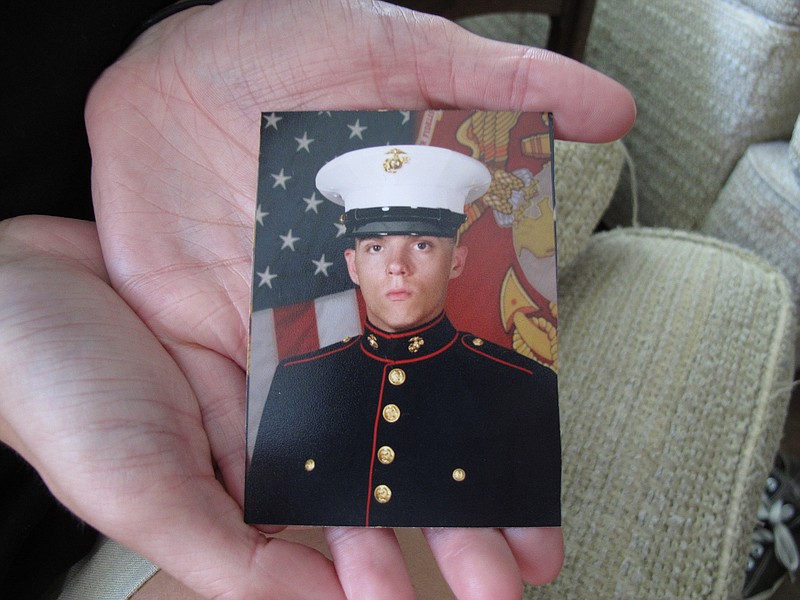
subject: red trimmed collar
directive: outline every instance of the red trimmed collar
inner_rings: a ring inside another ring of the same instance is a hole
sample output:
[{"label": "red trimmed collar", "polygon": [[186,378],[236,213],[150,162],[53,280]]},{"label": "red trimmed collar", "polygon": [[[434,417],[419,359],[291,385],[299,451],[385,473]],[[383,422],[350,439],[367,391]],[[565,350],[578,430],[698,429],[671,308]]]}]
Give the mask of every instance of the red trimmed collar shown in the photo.
[{"label": "red trimmed collar", "polygon": [[365,353],[379,360],[400,361],[423,359],[431,355],[436,354],[454,341],[458,333],[445,314],[441,313],[438,317],[418,327],[399,332],[386,332],[374,326],[368,320],[365,324],[364,334],[361,338],[361,346]]}]

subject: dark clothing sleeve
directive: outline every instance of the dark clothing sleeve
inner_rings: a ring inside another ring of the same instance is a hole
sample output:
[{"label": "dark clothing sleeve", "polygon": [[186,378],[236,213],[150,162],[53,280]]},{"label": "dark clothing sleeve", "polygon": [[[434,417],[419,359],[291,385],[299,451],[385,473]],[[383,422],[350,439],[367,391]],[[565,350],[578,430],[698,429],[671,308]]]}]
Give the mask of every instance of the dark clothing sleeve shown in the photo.
[{"label": "dark clothing sleeve", "polygon": [[[0,71],[3,77],[0,93],[0,219],[27,214],[43,214],[84,219],[93,219],[90,185],[90,153],[84,123],[84,104],[94,81],[120,56],[147,18],[173,0],[85,0],[78,2],[47,0],[36,2],[13,2],[5,4],[0,24]],[[36,472],[14,452],[0,442],[0,597],[20,600],[43,597],[46,590],[56,584],[61,574],[90,549],[97,534],[72,515],[51,495]]]},{"label": "dark clothing sleeve", "polygon": [[88,92],[101,73],[119,57],[140,27],[153,14],[172,0],[87,0],[76,2],[46,0],[42,2],[12,2],[6,5],[0,24],[0,72],[4,75],[0,93],[0,219],[23,214],[45,214],[88,219],[93,217],[90,190],[90,153],[84,125],[83,112]]}]

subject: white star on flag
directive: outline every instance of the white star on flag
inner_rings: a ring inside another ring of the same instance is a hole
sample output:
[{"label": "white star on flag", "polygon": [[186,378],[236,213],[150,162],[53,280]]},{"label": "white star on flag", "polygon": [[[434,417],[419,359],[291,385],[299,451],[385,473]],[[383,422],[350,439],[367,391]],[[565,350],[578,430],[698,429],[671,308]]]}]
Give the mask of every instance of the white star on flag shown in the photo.
[{"label": "white star on flag", "polygon": [[362,133],[368,128],[365,126],[361,126],[358,118],[355,123],[356,124],[346,126],[351,130],[351,133],[349,139],[356,137],[363,140]]},{"label": "white star on flag", "polygon": [[284,117],[277,116],[273,111],[273,113],[265,117],[266,121],[265,128],[274,127],[276,131],[278,129],[277,125],[278,121],[282,120]]},{"label": "white star on flag", "polygon": [[268,212],[264,212],[261,207],[261,204],[258,204],[255,218],[258,224],[262,226],[263,226],[263,218],[269,215],[269,213]]},{"label": "white star on flag", "polygon": [[289,248],[293,251],[295,251],[294,243],[301,239],[298,237],[294,237],[292,233],[292,229],[290,229],[286,235],[279,235],[279,237],[283,242],[281,249]]},{"label": "white star on flag", "polygon": [[264,272],[256,272],[260,279],[258,286],[260,287],[266,284],[272,290],[272,280],[277,277],[277,274],[272,274],[271,275],[269,265]]},{"label": "white star on flag", "polygon": [[316,194],[317,193],[313,192],[311,198],[303,198],[303,200],[307,205],[305,212],[312,210],[318,214],[318,210],[317,209],[318,205],[322,203],[322,200],[316,199]]},{"label": "white star on flag", "polygon": [[326,262],[325,258],[325,254],[323,253],[320,259],[310,261],[317,267],[313,275],[317,275],[321,273],[327,277],[328,277],[328,268],[334,264],[331,262]]},{"label": "white star on flag", "polygon": [[346,233],[346,225],[345,225],[341,223],[334,223],[334,225],[337,229],[336,239],[340,237]]},{"label": "white star on flag", "polygon": [[273,185],[273,189],[279,186],[286,190],[286,182],[293,177],[285,175],[283,167],[281,168],[280,173],[276,174],[269,175],[274,178],[275,182]]},{"label": "white star on flag", "polygon": [[315,140],[307,138],[307,132],[304,133],[302,138],[294,138],[298,143],[298,147],[296,151],[298,152],[302,149],[306,150],[306,152],[310,153],[309,145]]},{"label": "white star on flag", "polygon": [[402,123],[400,123],[404,125],[410,120],[410,111],[399,111],[400,113],[403,117]]}]

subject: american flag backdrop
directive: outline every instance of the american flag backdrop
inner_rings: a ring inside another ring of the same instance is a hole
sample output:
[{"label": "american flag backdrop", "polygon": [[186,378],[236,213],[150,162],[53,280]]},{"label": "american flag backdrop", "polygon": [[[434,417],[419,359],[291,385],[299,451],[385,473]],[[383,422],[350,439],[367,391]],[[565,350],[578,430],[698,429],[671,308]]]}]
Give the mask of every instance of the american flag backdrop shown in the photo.
[{"label": "american flag backdrop", "polygon": [[[406,144],[427,144],[448,147],[484,161],[492,169],[525,166],[537,180],[538,192],[532,210],[537,211],[540,196],[552,204],[552,136],[549,124],[540,114],[482,113],[475,111],[311,111],[264,113],[261,123],[261,141],[255,229],[252,306],[248,376],[248,456],[252,452],[262,411],[277,364],[281,359],[319,348],[361,333],[365,312],[361,296],[349,278],[343,253],[351,241],[344,237],[344,226],[339,223],[343,208],[325,199],[315,187],[316,172],[327,162],[343,153],[366,147]],[[507,346],[514,345],[511,323],[500,307],[499,290],[513,270],[514,280],[537,309],[526,308],[525,318],[543,319],[555,326],[555,312],[547,306],[555,301],[555,257],[548,258],[546,277],[553,282],[529,282],[518,256],[524,254],[513,238],[514,205],[506,210],[499,204],[475,203],[461,241],[470,247],[466,272],[452,285],[446,311],[455,325]],[[455,288],[461,301],[450,302]],[[548,225],[553,229],[552,213]],[[474,314],[481,314],[476,324]]]},{"label": "american flag backdrop", "polygon": [[362,321],[357,293],[348,275],[343,253],[349,242],[339,221],[343,209],[323,197],[315,187],[315,177],[321,167],[335,157],[360,148],[413,142],[415,131],[415,113],[407,111],[331,111],[327,112],[284,112],[263,114],[256,214],[250,360],[248,388],[248,444],[251,451],[261,413],[277,363],[281,359],[331,344],[346,337],[360,334]]}]

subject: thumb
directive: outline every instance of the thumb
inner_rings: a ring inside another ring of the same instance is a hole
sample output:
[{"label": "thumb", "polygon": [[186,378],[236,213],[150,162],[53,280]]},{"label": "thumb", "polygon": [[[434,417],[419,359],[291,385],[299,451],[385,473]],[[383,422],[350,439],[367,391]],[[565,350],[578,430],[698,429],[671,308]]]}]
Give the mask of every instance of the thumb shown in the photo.
[{"label": "thumb", "polygon": [[[255,529],[243,523],[241,509],[216,481],[193,482],[174,495],[173,505],[160,505],[160,515],[152,515],[147,524],[134,532],[127,523],[115,536],[114,526],[106,533],[146,557],[187,586],[205,597],[231,599],[290,599],[345,598],[333,563],[312,548],[284,540],[266,537]],[[152,503],[143,497],[140,503],[150,509]]]}]

